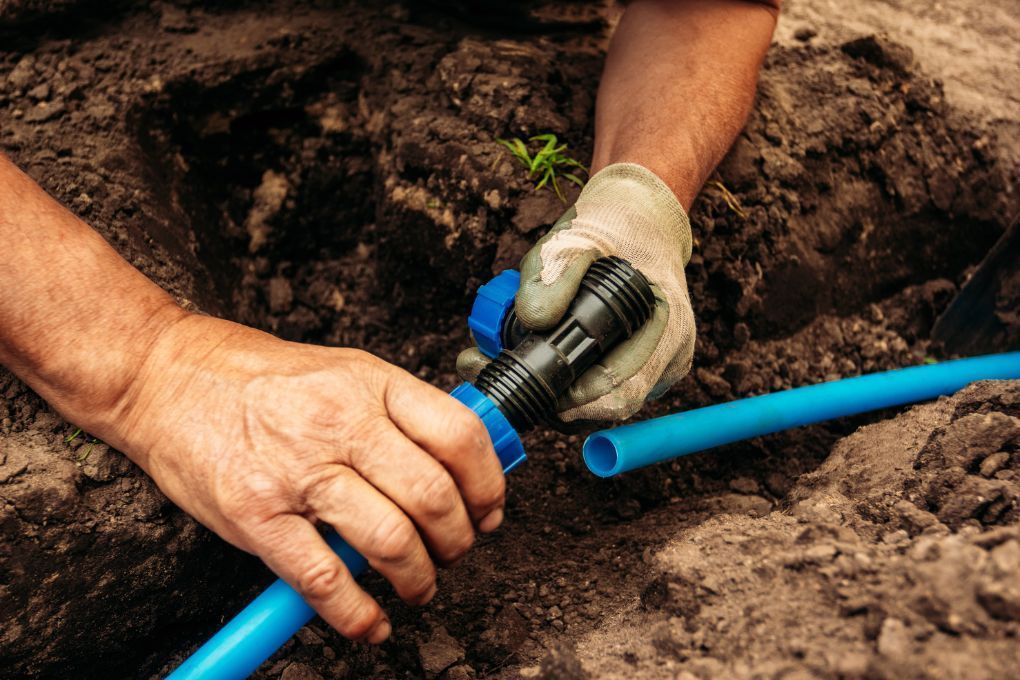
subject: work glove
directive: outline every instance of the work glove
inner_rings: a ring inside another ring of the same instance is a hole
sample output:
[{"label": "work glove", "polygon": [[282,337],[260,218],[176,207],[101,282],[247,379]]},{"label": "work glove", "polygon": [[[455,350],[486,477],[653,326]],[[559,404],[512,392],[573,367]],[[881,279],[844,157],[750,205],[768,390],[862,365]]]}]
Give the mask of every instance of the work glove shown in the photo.
[{"label": "work glove", "polygon": [[[569,307],[589,266],[600,257],[616,255],[630,262],[650,280],[656,301],[652,318],[629,339],[623,342],[577,379],[558,403],[559,418],[564,422],[622,420],[640,410],[646,399],[657,398],[690,370],[695,342],[695,325],[684,269],[691,256],[692,241],[689,218],[671,190],[655,173],[637,164],[621,163],[606,167],[591,178],[575,203],[521,260],[521,286],[516,298],[516,313],[524,327],[538,331],[553,328]],[[489,361],[476,347],[462,352],[456,361],[459,375],[472,381]]]}]

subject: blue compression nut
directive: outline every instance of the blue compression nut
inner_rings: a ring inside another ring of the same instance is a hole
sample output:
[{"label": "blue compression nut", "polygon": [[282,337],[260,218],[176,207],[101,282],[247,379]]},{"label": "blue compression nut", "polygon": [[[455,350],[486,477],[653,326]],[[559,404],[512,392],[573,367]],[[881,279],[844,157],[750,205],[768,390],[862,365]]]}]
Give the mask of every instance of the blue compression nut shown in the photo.
[{"label": "blue compression nut", "polygon": [[515,297],[520,285],[520,273],[513,269],[504,271],[479,288],[468,320],[468,324],[477,345],[481,352],[491,358],[497,357],[503,348],[502,333],[504,322],[514,305]]},{"label": "blue compression nut", "polygon": [[524,448],[517,431],[512,427],[507,419],[491,400],[471,384],[464,382],[449,393],[477,414],[487,429],[498,457],[505,473],[510,471],[525,460],[526,456]]}]

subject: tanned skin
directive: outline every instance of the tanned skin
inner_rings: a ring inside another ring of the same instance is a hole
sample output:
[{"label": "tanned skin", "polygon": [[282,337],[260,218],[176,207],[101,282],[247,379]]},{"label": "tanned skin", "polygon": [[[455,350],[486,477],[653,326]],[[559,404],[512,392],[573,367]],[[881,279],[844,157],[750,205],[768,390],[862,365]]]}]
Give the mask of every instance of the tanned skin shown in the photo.
[{"label": "tanned skin", "polygon": [[[4,157],[0,155],[0,291],[0,360],[67,419],[122,451],[147,472],[174,502],[233,545],[260,556],[273,571],[297,589],[328,623],[348,637],[378,643],[392,630],[383,610],[358,584],[318,534],[316,523],[333,525],[409,603],[424,604],[435,594],[435,563],[448,564],[464,556],[478,531],[494,531],[503,520],[504,478],[484,427],[474,414],[447,394],[360,350],[293,344],[235,323],[185,312],[166,293],[121,258],[97,233],[60,205]],[[778,5],[730,0],[638,0],[628,6],[612,41],[597,106],[594,171],[617,161],[643,164],[664,179],[687,208],[739,131],[752,103],[757,74],[775,24]]]}]

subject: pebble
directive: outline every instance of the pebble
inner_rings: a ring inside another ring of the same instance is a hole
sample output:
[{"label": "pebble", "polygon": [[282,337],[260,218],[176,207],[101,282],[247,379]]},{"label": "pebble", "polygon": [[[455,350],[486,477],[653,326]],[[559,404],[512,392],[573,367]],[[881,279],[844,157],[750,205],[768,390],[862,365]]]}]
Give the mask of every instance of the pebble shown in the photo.
[{"label": "pebble", "polygon": [[293,292],[289,279],[282,277],[275,277],[269,280],[268,293],[268,300],[270,312],[274,314],[284,314],[290,311],[293,304]]},{"label": "pebble", "polygon": [[909,655],[911,642],[909,633],[905,625],[901,620],[889,617],[883,621],[877,642],[878,652],[882,655],[893,660],[902,660]]},{"label": "pebble", "polygon": [[465,658],[465,651],[459,642],[448,633],[443,626],[436,628],[427,642],[419,643],[418,648],[422,667],[428,676],[434,677]]},{"label": "pebble", "polygon": [[34,107],[28,110],[24,115],[24,121],[31,123],[41,123],[50,121],[60,117],[65,113],[66,108],[62,101],[58,100],[50,102],[41,102]]},{"label": "pebble", "polygon": [[306,626],[298,630],[296,636],[301,642],[303,644],[307,646],[322,645],[323,641],[321,637]]},{"label": "pebble", "polygon": [[22,90],[29,86],[35,79],[35,72],[34,68],[35,60],[33,56],[24,56],[7,76],[6,82],[9,87],[14,90]]},{"label": "pebble", "polygon": [[285,668],[280,676],[280,680],[323,680],[321,675],[309,666],[305,664],[296,662],[290,664]]},{"label": "pebble", "polygon": [[983,460],[979,467],[979,471],[982,476],[989,478],[1005,466],[1009,459],[1009,454],[1005,452],[1001,451],[989,456]]},{"label": "pebble", "polygon": [[38,101],[41,100],[49,100],[51,93],[51,89],[49,83],[41,83],[27,92],[28,96]]},{"label": "pebble", "polygon": [[731,489],[740,493],[752,495],[759,493],[760,488],[757,481],[748,477],[740,477],[731,480],[728,485]]}]

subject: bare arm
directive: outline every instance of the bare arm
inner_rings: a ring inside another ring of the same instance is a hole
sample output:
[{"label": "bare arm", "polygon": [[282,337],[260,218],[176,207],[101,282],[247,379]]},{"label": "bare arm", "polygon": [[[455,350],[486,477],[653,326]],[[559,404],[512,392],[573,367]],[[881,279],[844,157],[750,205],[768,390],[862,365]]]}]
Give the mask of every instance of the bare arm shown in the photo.
[{"label": "bare arm", "polygon": [[611,43],[598,95],[593,173],[614,162],[634,162],[649,168],[671,187],[682,205],[689,209],[697,193],[738,134],[752,106],[758,72],[770,42],[780,3],[737,0],[636,0],[627,7]]},{"label": "bare arm", "polygon": [[360,588],[317,531],[316,523],[332,525],[411,603],[426,603],[435,593],[434,559],[443,564],[458,559],[473,542],[475,528],[491,532],[502,520],[504,479],[481,420],[451,397],[364,352],[288,343],[238,324],[184,312],[163,291],[122,259],[99,235],[58,204],[0,154],[0,349],[1,360],[67,418],[123,451],[150,474],[171,499],[232,544],[256,554],[300,592],[328,622],[349,637],[380,643],[390,634],[390,625],[378,604]]},{"label": "bare arm", "polygon": [[66,417],[100,435],[111,436],[110,420],[115,420],[123,397],[144,355],[162,329],[184,315],[171,297],[123,260],[99,235],[38,188],[34,182],[0,154],[0,243],[4,244],[5,256],[0,261],[0,362],[10,368]]}]

